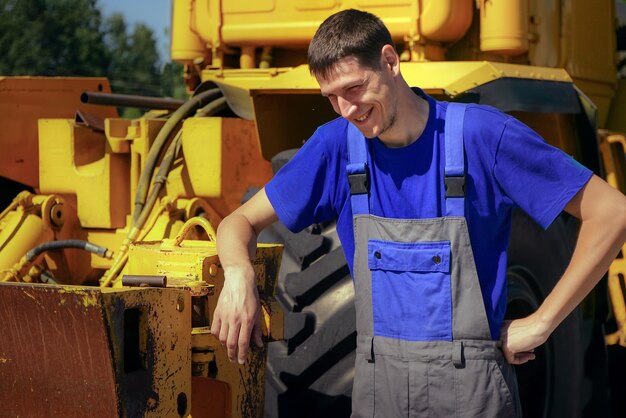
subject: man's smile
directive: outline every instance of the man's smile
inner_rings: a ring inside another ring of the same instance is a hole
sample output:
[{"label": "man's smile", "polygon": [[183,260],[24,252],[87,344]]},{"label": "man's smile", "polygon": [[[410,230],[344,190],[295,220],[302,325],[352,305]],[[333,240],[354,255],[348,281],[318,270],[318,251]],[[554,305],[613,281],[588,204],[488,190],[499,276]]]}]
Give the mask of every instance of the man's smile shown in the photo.
[{"label": "man's smile", "polygon": [[361,116],[357,118],[354,118],[355,121],[361,123],[365,122],[368,119],[372,112],[372,109],[371,109]]}]

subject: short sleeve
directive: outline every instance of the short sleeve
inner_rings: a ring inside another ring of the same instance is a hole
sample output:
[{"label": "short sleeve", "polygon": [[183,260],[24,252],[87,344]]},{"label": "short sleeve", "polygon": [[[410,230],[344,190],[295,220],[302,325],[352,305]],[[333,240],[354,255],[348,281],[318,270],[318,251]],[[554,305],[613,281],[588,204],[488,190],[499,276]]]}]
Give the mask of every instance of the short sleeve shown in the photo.
[{"label": "short sleeve", "polygon": [[326,221],[334,217],[330,197],[332,193],[327,186],[329,177],[333,174],[329,173],[328,154],[323,136],[318,130],[313,135],[285,166],[284,165],[265,187],[266,193],[281,222],[293,232],[297,232],[314,223]]},{"label": "short sleeve", "polygon": [[548,144],[534,131],[511,116],[506,122],[497,146],[494,168],[494,175],[504,195],[506,196],[545,229],[552,223],[574,196],[590,179],[592,172],[559,149]]}]

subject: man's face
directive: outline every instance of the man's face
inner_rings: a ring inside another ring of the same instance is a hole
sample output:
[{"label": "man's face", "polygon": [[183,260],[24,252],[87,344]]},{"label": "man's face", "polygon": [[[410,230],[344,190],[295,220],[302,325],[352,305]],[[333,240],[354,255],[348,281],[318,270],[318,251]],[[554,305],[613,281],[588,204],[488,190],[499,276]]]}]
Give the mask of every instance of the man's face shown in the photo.
[{"label": "man's face", "polygon": [[342,58],[326,77],[316,76],[323,96],[328,97],[335,111],[356,126],[366,138],[379,137],[394,126],[397,112],[397,103],[394,97],[394,85],[392,76],[386,69],[376,70],[360,65],[356,58],[351,57]]}]

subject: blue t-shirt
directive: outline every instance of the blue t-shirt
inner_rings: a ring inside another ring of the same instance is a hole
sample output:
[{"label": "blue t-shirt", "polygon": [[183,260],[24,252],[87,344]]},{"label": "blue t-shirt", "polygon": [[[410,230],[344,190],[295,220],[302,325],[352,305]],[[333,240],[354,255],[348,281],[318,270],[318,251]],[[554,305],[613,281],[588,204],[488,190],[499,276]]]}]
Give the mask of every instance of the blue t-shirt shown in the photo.
[{"label": "blue t-shirt", "polygon": [[[506,252],[510,233],[512,208],[519,207],[545,229],[550,225],[576,193],[586,184],[593,173],[560,150],[549,145],[536,133],[514,118],[491,107],[469,104],[465,113],[464,138],[467,165],[466,190],[466,218],[476,266],[492,336],[498,339],[506,308]],[[348,163],[347,140],[348,120],[338,118],[320,127],[292,159],[266,186],[266,193],[280,220],[294,233],[314,223],[337,220],[337,230],[349,267],[352,272],[355,247],[351,205],[346,169]],[[418,139],[406,147],[388,148],[377,138],[368,140],[369,152],[368,163],[371,178],[370,213],[381,217],[409,219],[441,217],[445,195],[443,183],[443,151],[444,125],[447,102],[438,102],[418,91],[429,103],[429,117],[424,130]]]}]

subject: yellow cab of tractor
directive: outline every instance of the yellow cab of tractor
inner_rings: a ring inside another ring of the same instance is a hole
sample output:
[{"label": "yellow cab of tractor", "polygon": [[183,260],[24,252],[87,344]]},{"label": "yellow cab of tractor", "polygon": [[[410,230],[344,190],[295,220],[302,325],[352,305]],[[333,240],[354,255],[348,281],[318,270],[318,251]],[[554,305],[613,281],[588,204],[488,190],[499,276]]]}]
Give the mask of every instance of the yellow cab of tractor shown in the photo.
[{"label": "yellow cab of tractor", "polygon": [[[316,224],[295,235],[278,222],[262,233],[254,262],[261,299],[265,347],[252,349],[246,365],[231,364],[209,328],[224,277],[215,246],[217,224],[267,182],[319,125],[336,116],[306,67],[306,48],[319,23],[341,8],[361,8],[380,16],[392,33],[407,81],[438,99],[492,105],[518,118],[622,191],[626,191],[626,85],[618,78],[617,17],[621,5],[609,0],[306,0],[172,0],[172,58],[185,65],[184,78],[191,96],[187,102],[112,94],[107,80],[0,76],[0,194],[6,206],[0,214],[0,416],[15,417],[264,417],[348,417],[356,341],[352,281],[333,224]],[[620,416],[619,398],[626,393],[623,357],[626,349],[625,264],[620,254],[601,283],[537,351],[537,360],[516,368],[525,417]],[[515,213],[509,249],[507,318],[520,317],[534,311],[559,278],[571,255],[578,228],[577,220],[562,214],[546,232],[521,213]],[[115,106],[135,106],[154,109],[137,119],[119,119]]]}]

